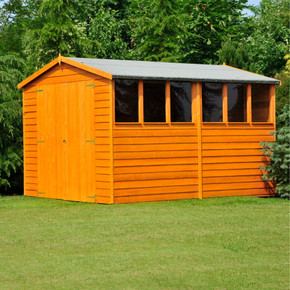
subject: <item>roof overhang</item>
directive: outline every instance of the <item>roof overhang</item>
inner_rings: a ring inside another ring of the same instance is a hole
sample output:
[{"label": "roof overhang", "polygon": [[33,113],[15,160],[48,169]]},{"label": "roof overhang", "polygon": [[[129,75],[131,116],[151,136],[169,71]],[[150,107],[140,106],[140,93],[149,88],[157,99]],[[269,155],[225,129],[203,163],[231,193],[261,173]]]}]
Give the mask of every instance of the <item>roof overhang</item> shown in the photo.
[{"label": "roof overhang", "polygon": [[106,72],[89,66],[81,63],[59,55],[58,57],[30,76],[18,84],[17,88],[20,89],[22,88],[37,78],[56,65],[61,65],[61,63],[65,63],[94,74],[101,76],[108,79],[112,80],[112,74]]}]

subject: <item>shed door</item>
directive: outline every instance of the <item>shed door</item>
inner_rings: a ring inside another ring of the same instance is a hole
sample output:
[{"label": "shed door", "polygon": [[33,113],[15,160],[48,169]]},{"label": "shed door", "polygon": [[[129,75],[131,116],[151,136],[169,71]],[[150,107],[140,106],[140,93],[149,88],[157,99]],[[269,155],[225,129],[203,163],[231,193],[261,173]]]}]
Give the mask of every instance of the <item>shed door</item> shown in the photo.
[{"label": "shed door", "polygon": [[92,82],[75,82],[73,83],[47,85],[37,88],[38,114],[38,190],[39,196],[69,200],[80,201],[94,201],[95,189],[94,150],[94,125],[93,118],[94,90]]}]

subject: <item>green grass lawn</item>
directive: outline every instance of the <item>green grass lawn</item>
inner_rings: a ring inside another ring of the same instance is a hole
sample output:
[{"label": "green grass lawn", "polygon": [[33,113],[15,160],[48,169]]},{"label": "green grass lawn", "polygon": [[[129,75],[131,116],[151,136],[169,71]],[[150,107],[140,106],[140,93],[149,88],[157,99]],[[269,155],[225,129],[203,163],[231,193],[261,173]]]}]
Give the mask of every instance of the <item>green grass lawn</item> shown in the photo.
[{"label": "green grass lawn", "polygon": [[240,197],[137,204],[119,205],[100,205],[15,196],[16,197],[0,197],[0,289],[129,289],[191,289],[250,289],[289,289],[289,202],[284,200]]}]

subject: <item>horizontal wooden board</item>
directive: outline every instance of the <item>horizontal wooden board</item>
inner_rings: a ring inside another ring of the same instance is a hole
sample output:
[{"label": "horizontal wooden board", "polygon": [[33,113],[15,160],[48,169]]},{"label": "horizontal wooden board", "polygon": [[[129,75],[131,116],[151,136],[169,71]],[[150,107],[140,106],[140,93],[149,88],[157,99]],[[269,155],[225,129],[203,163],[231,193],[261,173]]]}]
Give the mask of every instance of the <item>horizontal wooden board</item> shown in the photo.
[{"label": "horizontal wooden board", "polygon": [[[27,149],[26,147],[25,153],[25,158],[30,157],[37,157],[37,151],[31,150],[32,151],[27,150]],[[27,147],[29,146],[25,146]]]},{"label": "horizontal wooden board", "polygon": [[108,114],[106,115],[99,115],[101,116],[95,115],[94,118],[94,122],[97,123],[101,123],[108,122],[109,124],[110,120],[110,115]]},{"label": "horizontal wooden board", "polygon": [[186,137],[182,136],[174,137],[139,137],[133,136],[131,137],[123,138],[114,137],[114,144],[121,144],[125,145],[126,144],[130,145],[137,144],[171,144],[180,143],[184,144],[186,143],[190,143],[192,144],[197,142],[197,137]]},{"label": "horizontal wooden board", "polygon": [[102,204],[111,204],[111,197],[97,196],[96,198],[96,202]]},{"label": "horizontal wooden board", "polygon": [[37,132],[25,132],[25,139],[28,138],[33,138],[37,139]]},{"label": "horizontal wooden board", "polygon": [[269,184],[265,183],[264,182],[260,180],[261,181],[254,181],[233,183],[229,183],[209,184],[204,184],[203,187],[203,192],[210,191],[232,190],[246,189],[257,188],[264,188],[269,186]]},{"label": "horizontal wooden board", "polygon": [[205,136],[202,138],[202,142],[207,143],[222,143],[229,142],[227,143],[248,142],[256,142],[258,143],[262,141],[273,141],[274,139],[274,137],[270,135],[261,135],[245,136],[241,135],[243,136]]},{"label": "horizontal wooden board", "polygon": [[98,149],[95,153],[95,157],[96,161],[101,160],[109,160],[111,156],[109,151],[108,153],[106,152],[99,152]]},{"label": "horizontal wooden board", "polygon": [[95,144],[96,146],[103,145],[109,145],[110,143],[110,138],[108,137],[96,137],[95,140]]},{"label": "horizontal wooden board", "polygon": [[24,124],[27,125],[37,125],[37,119],[35,118],[25,118],[24,120]]},{"label": "horizontal wooden board", "polygon": [[134,152],[147,151],[145,152],[154,151],[166,151],[170,150],[173,151],[192,150],[194,149],[197,155],[197,143],[184,143],[186,144],[180,143],[176,143],[178,144],[131,144],[133,145],[128,144],[124,145],[125,144],[118,144],[114,145],[114,151],[115,153],[120,152]]},{"label": "horizontal wooden board", "polygon": [[37,191],[36,190],[32,190],[24,189],[24,194],[25,196],[29,196],[36,197],[37,195]]},{"label": "horizontal wooden board", "polygon": [[267,163],[265,162],[249,162],[245,163],[231,163],[213,164],[203,164],[203,170],[213,170],[230,169],[251,169],[260,168],[258,167]]},{"label": "horizontal wooden board", "polygon": [[94,103],[95,105],[96,110],[98,108],[110,108],[110,101],[106,100],[101,100],[103,101],[98,101]]},{"label": "horizontal wooden board", "polygon": [[94,132],[95,137],[105,137],[110,136],[110,132],[108,130],[104,129],[100,129],[96,130],[95,128],[95,134]]},{"label": "horizontal wooden board", "polygon": [[110,92],[110,86],[107,84],[103,84],[105,85],[100,86],[102,85],[95,85],[94,92],[97,95],[104,93],[105,94],[109,94]]},{"label": "horizontal wooden board", "polygon": [[97,181],[99,182],[95,182],[95,185],[97,190],[100,189],[105,189],[109,190],[111,189],[111,185],[110,182],[104,181]]},{"label": "horizontal wooden board", "polygon": [[37,104],[37,99],[35,98],[30,98],[32,99],[25,100],[23,103],[23,107],[34,106],[38,105]]},{"label": "horizontal wooden board", "polygon": [[254,188],[250,189],[246,189],[230,190],[214,191],[204,192],[203,195],[204,198],[215,197],[237,196],[266,196],[273,195],[273,190],[269,189],[261,188]]},{"label": "horizontal wooden board", "polygon": [[172,165],[179,164],[188,164],[190,165],[197,164],[197,157],[195,158],[167,158],[141,159],[121,160],[114,160],[114,166],[118,167],[123,166],[133,166],[142,165],[140,166],[149,165],[163,165],[168,164]]},{"label": "horizontal wooden board", "polygon": [[204,185],[208,184],[212,184],[231,183],[253,182],[262,181],[262,174],[257,174],[257,172],[254,172],[247,176],[241,175],[243,176],[229,176],[211,177],[203,177],[203,183]]},{"label": "horizontal wooden board", "polygon": [[37,183],[30,183],[26,182],[25,185],[26,189],[31,190],[37,190],[38,186]]},{"label": "horizontal wooden board", "polygon": [[108,166],[102,166],[104,167],[98,166],[96,166],[95,169],[95,173],[98,174],[98,173],[101,174],[111,174],[111,169],[108,163]]},{"label": "horizontal wooden board", "polygon": [[269,158],[263,155],[257,155],[255,156],[228,156],[210,157],[204,157],[202,160],[203,164],[222,163],[227,163],[254,162],[260,162],[269,161]]},{"label": "horizontal wooden board", "polygon": [[108,93],[104,92],[102,93],[97,93],[94,95],[94,99],[95,103],[97,103],[101,101],[110,101],[111,97],[112,96]]},{"label": "horizontal wooden board", "polygon": [[223,149],[259,149],[263,147],[257,142],[249,142],[247,143],[202,143],[202,149],[204,150],[211,149],[215,150],[216,149],[222,150]]},{"label": "horizontal wooden board", "polygon": [[163,179],[147,180],[143,180],[123,181],[115,181],[114,184],[114,188],[116,189],[120,189],[127,188],[125,189],[139,188],[150,187],[148,188],[157,187],[177,186],[192,185],[197,185],[197,179],[194,179],[190,177],[191,178],[187,178],[167,179]]},{"label": "horizontal wooden board", "polygon": [[213,157],[218,156],[246,156],[255,155],[255,156],[263,154],[260,149],[247,149],[243,148],[245,149],[234,149],[216,150],[203,150],[202,152],[202,156],[204,157],[209,156]]},{"label": "horizontal wooden board", "polygon": [[241,168],[235,169],[228,169],[212,170],[204,171],[202,172],[203,176],[203,178],[210,177],[220,177],[235,176],[239,177],[240,176],[245,176],[258,175],[262,174],[261,170],[257,167],[256,168],[248,169],[250,168],[242,169]]},{"label": "horizontal wooden board", "polygon": [[192,137],[193,136],[197,136],[197,130],[193,129],[175,129],[171,128],[170,130],[166,130],[140,129],[123,129],[117,128],[119,129],[114,129],[114,137],[121,137],[125,138],[134,136],[137,137],[137,136],[144,137],[162,137],[166,136],[170,137],[183,136],[188,136]]},{"label": "horizontal wooden board", "polygon": [[137,181],[148,180],[146,181],[153,180],[178,179],[187,178],[191,178],[194,182],[196,185],[197,181],[197,175],[198,177],[197,171],[177,171],[175,172],[159,172],[139,173],[115,174],[114,176],[114,180],[115,182],[122,181]]},{"label": "horizontal wooden board", "polygon": [[163,165],[155,164],[157,165],[149,166],[135,166],[131,167],[126,166],[120,167],[114,167],[114,174],[118,174],[143,173],[153,173],[174,172],[191,172],[191,171],[195,174],[197,174],[197,169],[198,171],[197,165],[191,164],[181,164],[171,165],[169,164]]},{"label": "horizontal wooden board", "polygon": [[114,190],[115,196],[114,194],[115,197],[122,196],[131,196],[144,195],[165,194],[170,194],[178,192],[195,192],[199,191],[197,185],[179,185],[177,186],[170,186],[152,187],[136,188],[126,189],[128,188],[116,189]]},{"label": "horizontal wooden board", "polygon": [[195,192],[190,192],[186,193],[177,191],[176,193],[170,194],[143,195],[139,196],[135,196],[115,197],[114,199],[114,203],[119,204],[128,203],[147,202],[167,201],[173,200],[188,199],[197,198],[199,193]]},{"label": "horizontal wooden board", "polygon": [[35,112],[31,112],[27,113],[24,113],[23,116],[24,120],[29,119],[37,119],[37,113]]},{"label": "horizontal wooden board", "polygon": [[23,107],[23,113],[36,112],[37,112],[37,107],[35,106],[26,106],[28,107]]},{"label": "horizontal wooden board", "polygon": [[111,126],[111,124],[107,122],[100,122],[98,123],[94,123],[95,130],[109,130]]},{"label": "horizontal wooden board", "polygon": [[141,159],[146,159],[151,158],[149,159],[158,158],[180,158],[178,157],[186,158],[184,157],[192,158],[197,157],[197,150],[184,150],[168,151],[170,150],[164,151],[166,150],[162,151],[155,150],[157,151],[153,151],[125,152],[115,152],[114,155],[114,159],[116,160],[120,160]]},{"label": "horizontal wooden board", "polygon": [[237,128],[239,129],[227,128],[222,128],[217,130],[205,129],[202,130],[202,136],[221,136],[219,137],[228,136],[260,136],[262,135],[267,136],[271,130],[262,128],[253,128],[243,129]]}]

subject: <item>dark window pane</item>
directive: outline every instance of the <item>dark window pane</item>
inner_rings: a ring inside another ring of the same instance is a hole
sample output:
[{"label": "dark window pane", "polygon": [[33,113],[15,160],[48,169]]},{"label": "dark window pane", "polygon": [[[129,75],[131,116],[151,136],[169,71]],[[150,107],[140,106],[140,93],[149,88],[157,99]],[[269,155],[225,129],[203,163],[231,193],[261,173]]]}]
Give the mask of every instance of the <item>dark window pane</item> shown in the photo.
[{"label": "dark window pane", "polygon": [[116,122],[138,122],[138,80],[115,80],[115,118]]},{"label": "dark window pane", "polygon": [[202,100],[203,118],[203,122],[222,122],[222,84],[220,83],[203,83],[202,86]]},{"label": "dark window pane", "polygon": [[170,82],[170,86],[171,108],[171,121],[174,122],[191,122],[191,83],[189,82]]},{"label": "dark window pane", "polygon": [[165,82],[159,81],[144,81],[144,122],[165,122]]},{"label": "dark window pane", "polygon": [[246,122],[246,87],[248,87],[244,84],[236,84],[232,83],[227,85],[228,97],[228,121],[231,122]]},{"label": "dark window pane", "polygon": [[252,95],[252,121],[255,122],[267,122],[269,117],[269,90],[270,86],[269,85],[259,84],[252,84],[252,91],[251,89]]}]

